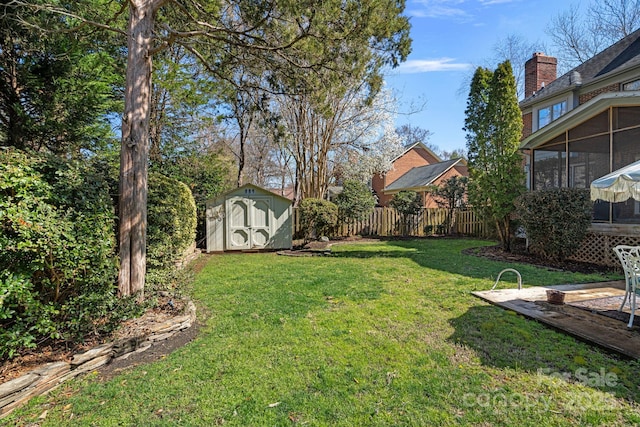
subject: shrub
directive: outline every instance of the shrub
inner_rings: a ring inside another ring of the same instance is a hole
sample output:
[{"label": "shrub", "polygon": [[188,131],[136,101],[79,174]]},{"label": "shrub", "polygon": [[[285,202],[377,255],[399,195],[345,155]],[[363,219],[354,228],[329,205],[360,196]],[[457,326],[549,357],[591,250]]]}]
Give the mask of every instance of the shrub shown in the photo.
[{"label": "shrub", "polygon": [[338,212],[337,206],[333,203],[325,200],[312,198],[303,199],[298,207],[300,216],[301,227],[305,234],[305,239],[309,240],[319,236],[327,236],[331,235],[337,224]]},{"label": "shrub", "polygon": [[549,259],[556,260],[562,260],[574,253],[584,238],[591,221],[592,211],[592,204],[589,198],[589,191],[584,189],[562,188],[536,191],[523,194],[515,202],[517,218],[525,229],[532,252],[537,253]]},{"label": "shrub", "polygon": [[0,258],[0,358],[11,357],[22,348],[34,348],[37,341],[49,339],[75,339],[87,333],[104,331],[113,327],[112,316],[120,315],[115,290],[117,264],[114,252],[115,241],[113,208],[105,180],[88,163],[72,162],[37,154],[31,154],[11,149],[0,152]]},{"label": "shrub", "polygon": [[206,202],[230,189],[234,188],[236,181],[236,176],[232,171],[234,163],[233,159],[225,155],[220,151],[206,151],[192,154],[162,163],[158,166],[164,175],[173,177],[186,184],[192,192],[197,208],[197,221],[196,238],[200,246],[206,246]]},{"label": "shrub", "polygon": [[468,177],[462,176],[454,176],[441,183],[441,186],[431,186],[428,191],[433,197],[438,206],[447,210],[447,215],[444,223],[438,226],[442,230],[437,232],[441,234],[445,233],[450,234],[453,232],[453,228],[455,224],[455,210],[464,207],[468,181]]},{"label": "shrub", "polygon": [[423,201],[421,195],[414,191],[401,191],[396,193],[390,202],[390,206],[396,209],[401,216],[402,226],[402,233],[403,235],[407,234],[409,218],[414,215],[418,215],[422,211]]},{"label": "shrub", "polygon": [[352,222],[366,219],[372,212],[376,204],[376,200],[369,187],[365,184],[359,181],[350,180],[343,183],[343,191],[336,197],[335,204],[337,205],[339,218],[347,222]]},{"label": "shrub", "polygon": [[164,176],[158,173],[149,173],[148,207],[147,258],[147,276],[148,290],[152,291],[162,285],[169,286],[178,280],[174,273],[176,269],[175,264],[190,246],[195,242],[197,217],[195,201],[189,188],[178,180]]}]

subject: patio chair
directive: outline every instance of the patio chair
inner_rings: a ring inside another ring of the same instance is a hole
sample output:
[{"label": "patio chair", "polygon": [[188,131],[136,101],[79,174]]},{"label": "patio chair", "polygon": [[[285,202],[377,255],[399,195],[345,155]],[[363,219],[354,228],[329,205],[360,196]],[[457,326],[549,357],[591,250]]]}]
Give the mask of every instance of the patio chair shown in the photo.
[{"label": "patio chair", "polygon": [[632,327],[633,323],[636,305],[636,291],[639,287],[640,271],[640,246],[619,245],[613,248],[621,263],[625,276],[625,295],[622,303],[619,309],[621,312],[628,298],[631,312],[630,320],[628,326],[630,328]]}]

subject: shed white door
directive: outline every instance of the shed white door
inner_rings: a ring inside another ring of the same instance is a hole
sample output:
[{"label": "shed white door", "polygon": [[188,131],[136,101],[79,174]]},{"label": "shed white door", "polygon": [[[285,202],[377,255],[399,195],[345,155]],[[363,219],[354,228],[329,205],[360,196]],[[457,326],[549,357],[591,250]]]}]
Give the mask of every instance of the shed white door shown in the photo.
[{"label": "shed white door", "polygon": [[257,197],[251,198],[233,197],[226,200],[227,222],[227,250],[261,249],[269,246],[272,232],[271,227],[271,197]]}]

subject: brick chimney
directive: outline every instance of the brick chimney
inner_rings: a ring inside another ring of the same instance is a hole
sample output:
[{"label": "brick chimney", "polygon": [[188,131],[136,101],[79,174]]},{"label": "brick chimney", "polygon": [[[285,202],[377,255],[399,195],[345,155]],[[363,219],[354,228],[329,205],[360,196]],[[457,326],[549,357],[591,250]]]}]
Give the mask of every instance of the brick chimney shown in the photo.
[{"label": "brick chimney", "polygon": [[525,98],[529,97],[546,85],[557,79],[557,59],[553,57],[547,56],[541,52],[536,52],[525,64]]}]

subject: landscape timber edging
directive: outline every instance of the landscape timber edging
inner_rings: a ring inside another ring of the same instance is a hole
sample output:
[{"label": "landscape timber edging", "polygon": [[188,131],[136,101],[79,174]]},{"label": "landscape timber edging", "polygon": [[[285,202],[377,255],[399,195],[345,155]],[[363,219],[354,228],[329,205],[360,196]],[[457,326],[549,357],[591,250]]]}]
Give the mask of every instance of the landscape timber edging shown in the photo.
[{"label": "landscape timber edging", "polygon": [[148,332],[138,336],[118,340],[113,342],[100,345],[82,353],[75,354],[69,363],[65,362],[51,362],[43,365],[21,376],[0,385],[0,420],[32,398],[46,393],[53,390],[65,381],[84,373],[92,371],[117,359],[128,357],[131,353],[145,351],[156,343],[167,339],[175,334],[191,327],[196,322],[196,308],[192,301],[187,301],[184,315],[174,317],[165,321],[149,327]]}]

